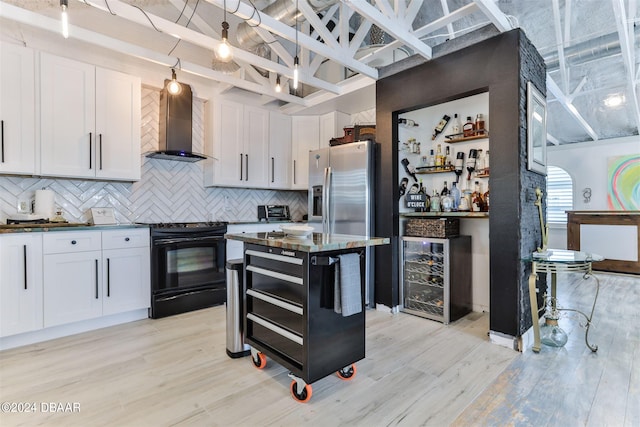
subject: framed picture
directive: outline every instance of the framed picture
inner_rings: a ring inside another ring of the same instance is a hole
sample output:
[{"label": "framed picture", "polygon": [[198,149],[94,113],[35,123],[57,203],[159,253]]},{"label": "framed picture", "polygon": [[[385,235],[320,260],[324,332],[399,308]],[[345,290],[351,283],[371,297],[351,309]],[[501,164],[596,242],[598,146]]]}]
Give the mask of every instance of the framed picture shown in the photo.
[{"label": "framed picture", "polygon": [[547,174],[546,167],[546,146],[547,142],[546,121],[546,100],[539,91],[535,88],[531,82],[527,82],[527,168],[532,171],[545,175]]},{"label": "framed picture", "polygon": [[114,208],[110,207],[104,207],[102,208],[90,208],[92,216],[91,222],[95,225],[109,225],[116,224],[116,221],[114,213]]}]

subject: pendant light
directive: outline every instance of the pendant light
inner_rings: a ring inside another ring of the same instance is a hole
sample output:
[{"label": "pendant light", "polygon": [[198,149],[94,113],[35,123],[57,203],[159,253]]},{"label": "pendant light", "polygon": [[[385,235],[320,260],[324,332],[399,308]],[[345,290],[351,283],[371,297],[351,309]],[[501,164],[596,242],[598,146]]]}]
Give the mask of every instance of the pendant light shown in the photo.
[{"label": "pendant light", "polygon": [[68,18],[67,8],[68,6],[68,0],[60,0],[60,5],[62,10],[61,13],[61,17],[62,29],[61,29],[63,37],[66,39],[69,37]]},{"label": "pendant light", "polygon": [[172,79],[168,82],[167,87],[168,92],[172,95],[176,95],[180,93],[182,89],[181,85],[177,80],[175,69],[171,68],[172,75]]},{"label": "pendant light", "polygon": [[228,33],[229,25],[226,19],[226,0],[223,2],[224,14],[224,19],[222,23],[222,31],[221,35],[223,40],[214,52],[218,61],[223,62],[230,62],[233,58],[233,51],[231,46],[228,41]]},{"label": "pendant light", "polygon": [[298,46],[298,15],[299,11],[298,6],[298,0],[296,0],[296,20],[295,31],[296,29],[295,38],[295,55],[294,59],[293,80],[293,86],[294,90],[298,90],[299,74],[299,69]]},{"label": "pendant light", "polygon": [[280,77],[281,76],[277,75],[276,80],[275,91],[278,93],[280,93],[282,90]]}]

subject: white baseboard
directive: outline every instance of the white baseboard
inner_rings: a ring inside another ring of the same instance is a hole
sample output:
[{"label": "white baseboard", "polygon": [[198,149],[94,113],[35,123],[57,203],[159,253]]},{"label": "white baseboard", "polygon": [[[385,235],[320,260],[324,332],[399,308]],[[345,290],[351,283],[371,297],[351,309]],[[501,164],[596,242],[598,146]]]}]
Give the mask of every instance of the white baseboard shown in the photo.
[{"label": "white baseboard", "polygon": [[133,311],[78,322],[46,328],[39,330],[0,338],[0,350],[4,350],[45,341],[111,326],[148,318],[148,309],[141,309]]},{"label": "white baseboard", "polygon": [[396,307],[391,308],[383,304],[378,304],[377,302],[375,309],[381,311],[387,312],[393,314],[397,314],[399,311],[399,306],[394,306]]},{"label": "white baseboard", "polygon": [[494,331],[489,331],[489,338],[491,343],[517,351],[521,351],[519,343],[520,341],[518,337],[514,337],[509,335]]}]

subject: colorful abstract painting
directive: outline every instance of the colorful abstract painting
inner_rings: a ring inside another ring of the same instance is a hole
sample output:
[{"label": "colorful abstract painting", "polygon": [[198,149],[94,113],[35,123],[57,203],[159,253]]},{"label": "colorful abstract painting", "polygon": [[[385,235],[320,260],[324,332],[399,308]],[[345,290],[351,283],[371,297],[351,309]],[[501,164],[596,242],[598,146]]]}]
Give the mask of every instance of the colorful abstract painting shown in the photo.
[{"label": "colorful abstract painting", "polygon": [[608,158],[608,189],[607,202],[609,210],[640,210],[640,154],[635,154]]}]

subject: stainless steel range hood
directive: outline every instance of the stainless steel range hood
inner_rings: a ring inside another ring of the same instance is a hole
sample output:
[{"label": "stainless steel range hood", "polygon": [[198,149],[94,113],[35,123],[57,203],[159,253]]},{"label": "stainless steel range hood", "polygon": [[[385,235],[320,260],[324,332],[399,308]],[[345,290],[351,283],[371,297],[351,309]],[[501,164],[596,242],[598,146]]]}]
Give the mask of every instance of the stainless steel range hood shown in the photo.
[{"label": "stainless steel range hood", "polygon": [[196,162],[207,158],[205,155],[192,152],[192,91],[189,85],[180,83],[181,91],[177,94],[170,94],[167,89],[167,84],[170,80],[165,80],[165,84],[160,93],[159,142],[159,150],[146,154],[149,158],[190,162]]}]

